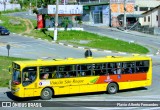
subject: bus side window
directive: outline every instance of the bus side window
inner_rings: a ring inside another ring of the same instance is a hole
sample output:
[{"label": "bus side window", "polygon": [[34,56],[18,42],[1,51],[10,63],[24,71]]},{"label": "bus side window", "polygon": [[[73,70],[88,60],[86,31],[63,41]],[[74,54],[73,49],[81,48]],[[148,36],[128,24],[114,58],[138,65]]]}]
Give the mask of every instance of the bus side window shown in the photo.
[{"label": "bus side window", "polygon": [[29,73],[27,72],[23,72],[24,77],[24,81],[29,81]]},{"label": "bus side window", "polygon": [[99,69],[100,75],[105,75],[106,73],[106,68],[107,70],[106,65],[107,64],[100,64],[100,71]]},{"label": "bus side window", "polygon": [[144,61],[144,71],[147,72],[149,68],[149,61]]},{"label": "bus side window", "polygon": [[117,74],[121,74],[122,72],[122,70],[120,66],[117,66]]},{"label": "bus side window", "polygon": [[24,85],[22,86],[26,86],[30,84],[36,80],[37,76],[37,67],[26,67],[25,69],[24,67],[22,74],[23,80],[22,84]]},{"label": "bus side window", "polygon": [[57,71],[55,70],[53,70],[51,78],[52,77],[53,78],[57,78]]},{"label": "bus side window", "polygon": [[110,63],[109,65],[111,66],[109,67],[110,69],[109,68],[110,74],[117,74],[116,67],[117,69],[116,64],[117,63]]},{"label": "bus side window", "polygon": [[127,74],[135,73],[135,62],[126,62],[122,63],[122,73]]},{"label": "bus side window", "polygon": [[111,63],[108,63],[107,68],[107,70],[110,76],[111,75],[113,74],[112,69]]},{"label": "bus side window", "polygon": [[56,74],[57,76],[57,78],[63,78],[76,77],[76,65],[64,65],[56,67],[59,68],[56,70],[58,70]]},{"label": "bus side window", "polygon": [[61,72],[57,72],[57,78],[63,78],[64,76],[65,75]]},{"label": "bus side window", "polygon": [[149,61],[137,61],[136,64],[136,72],[147,72],[149,67]]},{"label": "bus side window", "polygon": [[57,78],[63,78],[64,68],[64,66],[57,66],[57,73],[56,74]]},{"label": "bus side window", "polygon": [[108,63],[107,66],[107,75],[108,73],[112,75],[113,74],[121,74],[122,72],[122,66],[121,68],[122,63],[118,62],[120,63]]},{"label": "bus side window", "polygon": [[[56,74],[53,74],[53,72],[56,71],[56,66],[42,66],[40,67],[39,68],[39,73],[40,79],[49,79],[56,78]],[[57,72],[55,72],[55,73],[56,73]]]},{"label": "bus side window", "polygon": [[102,63],[103,64],[100,63],[98,64],[96,64],[92,67],[94,67],[93,70],[93,74],[98,75],[105,75],[106,73],[106,68],[107,68],[106,64]]},{"label": "bus side window", "polygon": [[95,64],[94,73],[95,71],[95,76],[98,75],[100,75],[100,65],[99,64]]},{"label": "bus side window", "polygon": [[86,70],[86,76],[91,76],[92,72],[92,66],[93,65],[89,64],[85,66],[87,67]]},{"label": "bus side window", "polygon": [[64,77],[66,77],[67,78],[68,76],[69,78],[72,70],[71,69],[71,65],[67,65],[67,67],[66,65],[64,69],[65,73],[64,71]]},{"label": "bus side window", "polygon": [[77,66],[78,75],[79,77],[84,76],[86,76],[86,72],[87,68],[86,70],[86,65],[77,65],[78,67]]}]

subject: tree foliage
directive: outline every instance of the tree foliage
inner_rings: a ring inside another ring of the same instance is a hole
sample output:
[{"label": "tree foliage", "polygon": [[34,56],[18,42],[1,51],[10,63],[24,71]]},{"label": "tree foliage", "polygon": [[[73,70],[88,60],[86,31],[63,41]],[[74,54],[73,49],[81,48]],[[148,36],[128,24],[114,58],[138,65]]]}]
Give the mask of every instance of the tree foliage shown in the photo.
[{"label": "tree foliage", "polygon": [[62,20],[62,25],[65,29],[66,31],[67,29],[69,24],[72,24],[72,21],[68,18],[70,17],[63,17]]},{"label": "tree foliage", "polygon": [[37,5],[38,8],[43,7],[45,7],[50,4],[55,4],[56,0],[15,0],[17,1],[13,0],[10,0],[10,3],[16,3],[20,4],[22,10],[22,8],[29,8],[30,6],[30,2],[32,5],[32,7],[36,7]]},{"label": "tree foliage", "polygon": [[42,3],[44,7],[45,7],[50,4],[55,4],[56,0],[39,0],[41,1],[41,5]]}]

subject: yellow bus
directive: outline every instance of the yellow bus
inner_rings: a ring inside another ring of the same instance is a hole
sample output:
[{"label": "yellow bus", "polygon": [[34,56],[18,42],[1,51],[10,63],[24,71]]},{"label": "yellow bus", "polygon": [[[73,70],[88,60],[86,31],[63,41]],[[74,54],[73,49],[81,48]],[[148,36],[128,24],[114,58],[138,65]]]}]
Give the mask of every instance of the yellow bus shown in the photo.
[{"label": "yellow bus", "polygon": [[134,55],[132,56],[109,56],[97,58],[90,57],[84,58],[75,58],[77,59],[71,58],[61,59],[45,60],[21,61],[16,61],[12,63],[12,73],[11,90],[12,94],[18,97],[30,97],[39,96],[45,100],[51,99],[53,95],[73,94],[80,93],[86,93],[93,92],[106,91],[110,94],[115,94],[118,90],[122,90],[132,88],[143,87],[150,86],[152,81],[152,59],[147,56]]}]

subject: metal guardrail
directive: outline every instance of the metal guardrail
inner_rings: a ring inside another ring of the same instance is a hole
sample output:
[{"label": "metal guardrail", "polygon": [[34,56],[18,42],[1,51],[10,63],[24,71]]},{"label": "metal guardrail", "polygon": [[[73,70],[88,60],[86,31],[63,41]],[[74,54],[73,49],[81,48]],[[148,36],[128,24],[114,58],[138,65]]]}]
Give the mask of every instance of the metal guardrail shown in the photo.
[{"label": "metal guardrail", "polygon": [[132,27],[128,26],[129,31],[130,30],[132,30],[140,32],[149,34],[153,35],[154,33],[154,28],[152,27],[147,26],[149,25],[143,26],[142,26],[137,23],[136,24],[131,26]]}]

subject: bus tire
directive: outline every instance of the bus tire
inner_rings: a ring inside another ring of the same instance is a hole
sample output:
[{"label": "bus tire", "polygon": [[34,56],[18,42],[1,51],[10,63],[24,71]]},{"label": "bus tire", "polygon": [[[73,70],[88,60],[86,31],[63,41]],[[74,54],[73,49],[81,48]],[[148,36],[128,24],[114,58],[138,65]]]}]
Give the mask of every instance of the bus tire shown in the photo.
[{"label": "bus tire", "polygon": [[51,89],[49,88],[44,88],[41,92],[41,99],[46,100],[48,100],[52,98],[53,93]]},{"label": "bus tire", "polygon": [[107,92],[110,94],[114,94],[117,93],[118,89],[118,85],[115,83],[110,83],[107,88]]}]

